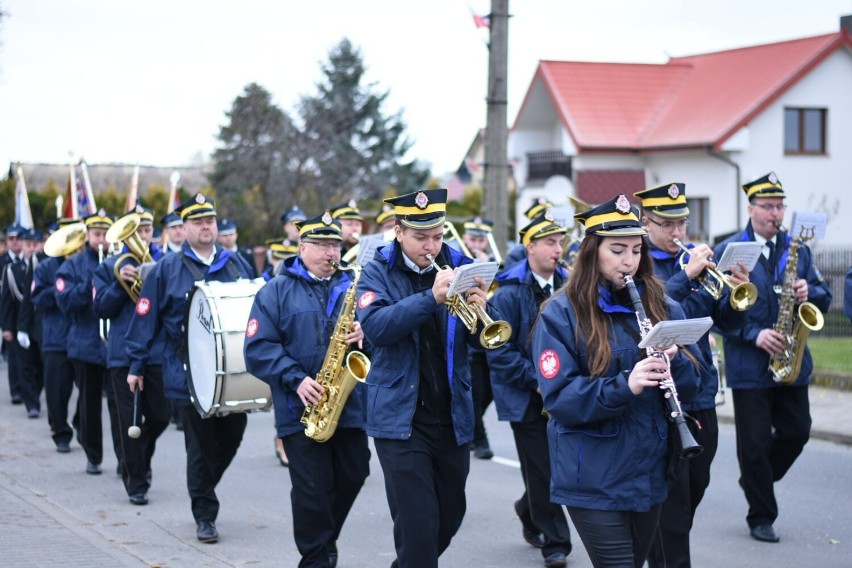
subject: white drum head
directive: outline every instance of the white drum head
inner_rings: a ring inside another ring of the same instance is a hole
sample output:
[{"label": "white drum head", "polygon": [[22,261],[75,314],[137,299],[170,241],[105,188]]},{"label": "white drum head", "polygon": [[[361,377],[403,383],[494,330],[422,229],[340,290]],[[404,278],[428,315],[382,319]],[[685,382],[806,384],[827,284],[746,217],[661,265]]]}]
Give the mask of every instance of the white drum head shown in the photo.
[{"label": "white drum head", "polygon": [[214,325],[218,325],[218,317],[213,317],[211,306],[205,293],[206,285],[198,284],[191,293],[189,298],[185,334],[185,338],[187,353],[187,377],[193,399],[197,408],[202,415],[209,415],[217,398],[220,382],[217,378],[217,354],[216,337]]}]

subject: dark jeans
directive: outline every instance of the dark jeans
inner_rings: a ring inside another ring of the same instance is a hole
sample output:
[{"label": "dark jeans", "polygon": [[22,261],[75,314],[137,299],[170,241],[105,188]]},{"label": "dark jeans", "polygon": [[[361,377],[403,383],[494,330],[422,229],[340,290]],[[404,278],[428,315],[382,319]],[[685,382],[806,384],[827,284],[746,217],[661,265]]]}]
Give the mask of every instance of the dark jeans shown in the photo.
[{"label": "dark jeans", "polygon": [[657,526],[661,505],[656,505],[647,512],[615,511],[584,509],[568,507],[569,514],[595,568],[641,568],[646,560]]},{"label": "dark jeans", "polygon": [[301,431],[283,438],[284,445],[289,461],[289,471],[291,479],[291,503],[293,519],[299,519],[293,525],[295,543],[302,557],[299,563],[300,568],[329,568],[329,545],[336,542],[349,512],[369,473],[370,450],[364,430],[352,428],[338,428],[333,437],[325,443],[318,443],[309,438]]},{"label": "dark jeans", "polygon": [[219,503],[215,490],[216,486],[236,454],[241,442],[247,423],[247,414],[237,413],[202,419],[191,400],[171,400],[178,410],[184,434],[187,457],[187,486],[195,521],[215,521],[218,515]]},{"label": "dark jeans", "polygon": [[373,439],[383,471],[389,508],[394,525],[394,540],[399,568],[437,568],[439,557],[448,546],[461,525],[466,509],[465,486],[470,464],[470,453],[467,445],[461,446],[457,444],[452,426],[425,425],[415,422],[412,426],[412,436],[407,440]]},{"label": "dark jeans", "polygon": [[[43,352],[45,395],[52,435],[54,442],[70,442],[73,436],[73,430],[68,421],[68,404],[74,388],[74,368],[65,351],[57,352]],[[75,418],[75,422],[79,422],[79,418]]]}]

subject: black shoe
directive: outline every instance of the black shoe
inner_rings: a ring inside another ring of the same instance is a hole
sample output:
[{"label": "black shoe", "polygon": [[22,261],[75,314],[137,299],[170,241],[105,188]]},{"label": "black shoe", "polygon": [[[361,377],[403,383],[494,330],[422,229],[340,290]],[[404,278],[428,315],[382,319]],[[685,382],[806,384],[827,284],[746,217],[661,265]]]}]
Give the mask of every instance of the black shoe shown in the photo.
[{"label": "black shoe", "polygon": [[556,567],[563,567],[567,565],[566,555],[561,552],[555,552],[548,555],[544,558],[544,566],[549,568]]},{"label": "black shoe", "polygon": [[133,494],[129,496],[129,500],[132,504],[137,505],[148,505],[148,499],[146,493],[139,493],[137,494]]},{"label": "black shoe", "polygon": [[219,536],[213,521],[199,521],[197,524],[197,538],[200,542],[207,543],[214,543],[218,541]]},{"label": "black shoe", "polygon": [[18,395],[12,395],[11,400],[12,404],[15,405],[19,405],[23,403],[23,399]]},{"label": "black shoe", "polygon": [[776,543],[780,540],[771,524],[763,524],[751,528],[750,533],[752,537],[756,540],[764,542]]},{"label": "black shoe", "polygon": [[545,537],[534,525],[525,521],[521,513],[520,500],[514,502],[514,507],[515,511],[522,523],[522,536],[527,543],[532,546],[540,549],[544,547],[545,543]]},{"label": "black shoe", "polygon": [[27,411],[28,418],[32,419],[36,419],[40,417],[40,412],[37,408],[32,408]]},{"label": "black shoe", "polygon": [[102,473],[101,465],[88,461],[86,468],[86,473],[92,475],[98,475]]},{"label": "black shoe", "polygon": [[474,458],[487,460],[494,457],[494,453],[490,448],[487,442],[482,444],[474,446],[473,451]]},{"label": "black shoe", "polygon": [[56,451],[59,453],[70,453],[70,450],[71,451],[69,442],[65,441],[59,441],[57,442],[56,443]]},{"label": "black shoe", "polygon": [[330,568],[336,568],[338,560],[338,551],[336,546],[336,542],[328,543],[329,557],[329,562]]}]

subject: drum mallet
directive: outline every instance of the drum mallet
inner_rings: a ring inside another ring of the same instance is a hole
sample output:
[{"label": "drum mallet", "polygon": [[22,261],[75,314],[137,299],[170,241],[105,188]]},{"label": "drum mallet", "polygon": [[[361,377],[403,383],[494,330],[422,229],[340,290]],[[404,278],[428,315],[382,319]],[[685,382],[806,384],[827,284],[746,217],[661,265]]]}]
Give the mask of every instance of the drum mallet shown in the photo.
[{"label": "drum mallet", "polygon": [[133,412],[133,423],[128,429],[128,436],[133,439],[139,438],[141,434],[141,428],[137,424],[137,415],[138,407],[139,389],[137,384],[134,387]]}]

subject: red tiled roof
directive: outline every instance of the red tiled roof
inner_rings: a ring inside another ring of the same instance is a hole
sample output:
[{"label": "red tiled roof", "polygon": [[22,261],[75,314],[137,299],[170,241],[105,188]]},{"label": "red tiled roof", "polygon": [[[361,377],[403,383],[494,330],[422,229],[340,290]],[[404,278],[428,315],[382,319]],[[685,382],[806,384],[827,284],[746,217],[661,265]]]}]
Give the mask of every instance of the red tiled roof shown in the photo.
[{"label": "red tiled roof", "polygon": [[536,81],[541,81],[547,91],[562,122],[580,151],[591,150],[650,149],[714,146],[718,148],[721,144],[835,50],[843,46],[852,47],[849,35],[839,32],[821,36],[672,59],[665,64],[626,64],[541,61],[518,117],[522,114]]},{"label": "red tiled roof", "polygon": [[576,185],[577,197],[590,204],[599,204],[619,194],[624,194],[632,201],[636,201],[632,194],[645,188],[645,175],[644,170],[578,170],[576,174]]}]

